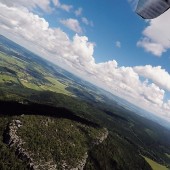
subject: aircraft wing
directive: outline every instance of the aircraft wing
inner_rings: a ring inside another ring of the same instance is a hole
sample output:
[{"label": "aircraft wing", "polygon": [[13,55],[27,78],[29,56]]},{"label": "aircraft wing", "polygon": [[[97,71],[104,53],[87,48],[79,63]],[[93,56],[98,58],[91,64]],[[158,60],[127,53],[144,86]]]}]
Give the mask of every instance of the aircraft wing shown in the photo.
[{"label": "aircraft wing", "polygon": [[136,10],[136,13],[142,17],[142,18],[147,19],[153,19],[159,16],[169,9],[170,7],[170,0],[139,0],[138,3]]}]

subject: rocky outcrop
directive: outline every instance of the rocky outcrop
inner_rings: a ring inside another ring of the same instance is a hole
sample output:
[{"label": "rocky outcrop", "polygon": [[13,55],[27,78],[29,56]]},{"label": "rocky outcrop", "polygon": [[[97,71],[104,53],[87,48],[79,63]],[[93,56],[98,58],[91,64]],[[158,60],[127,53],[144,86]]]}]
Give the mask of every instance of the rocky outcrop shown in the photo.
[{"label": "rocky outcrop", "polygon": [[[57,166],[53,160],[46,162],[42,160],[39,160],[38,162],[33,159],[34,155],[29,151],[23,147],[24,143],[24,141],[19,137],[17,133],[18,129],[22,127],[23,125],[21,121],[19,120],[12,120],[12,122],[8,124],[4,136],[5,140],[5,143],[9,145],[9,147],[15,147],[16,151],[16,153],[20,159],[28,163],[28,169],[35,170],[57,170]],[[88,153],[86,152],[82,158],[78,162],[76,167],[74,168],[67,165],[66,161],[63,160],[60,168],[63,170],[83,170],[86,163],[86,161],[88,157]],[[92,147],[101,143],[107,138],[108,134],[108,130],[105,128],[104,128],[103,132],[99,135],[92,145]]]},{"label": "rocky outcrop", "polygon": [[100,144],[106,139],[107,139],[109,133],[107,129],[108,128],[104,128],[103,132],[100,136],[99,135],[95,141],[94,140],[93,147],[95,145],[99,145]]},{"label": "rocky outcrop", "polygon": [[107,129],[108,128],[104,128],[104,131],[99,139],[98,143],[99,141],[99,145],[101,143],[106,139],[107,139],[109,133]]},{"label": "rocky outcrop", "polygon": [[[103,132],[100,136],[99,135],[93,144],[92,143],[92,147],[96,145],[98,145],[102,143],[105,139],[107,139],[109,133],[107,129],[105,128],[104,127]],[[86,152],[84,156],[77,166],[76,168],[71,168],[71,170],[83,170],[85,165],[86,165],[86,162],[88,157],[88,153]]]},{"label": "rocky outcrop", "polygon": [[17,135],[17,131],[22,125],[21,121],[19,120],[12,120],[12,121],[7,127],[5,136],[6,140],[5,142],[10,146],[8,147],[13,147],[13,145],[16,149],[16,153],[20,159],[24,160],[24,161],[28,162],[28,167],[31,169],[33,169],[34,165],[33,159],[31,157],[28,151],[27,151],[22,147],[24,143],[21,138]]},{"label": "rocky outcrop", "polygon": [[5,135],[4,134],[6,144],[8,144],[10,148],[11,147],[15,147],[16,149],[16,153],[20,159],[26,162],[28,162],[28,169],[35,170],[41,170],[56,170],[57,165],[52,161],[45,162],[41,160],[38,162],[35,161],[32,156],[34,155],[27,150],[23,148],[24,141],[17,135],[17,130],[22,126],[22,122],[19,120],[12,120],[12,121],[7,127]]}]

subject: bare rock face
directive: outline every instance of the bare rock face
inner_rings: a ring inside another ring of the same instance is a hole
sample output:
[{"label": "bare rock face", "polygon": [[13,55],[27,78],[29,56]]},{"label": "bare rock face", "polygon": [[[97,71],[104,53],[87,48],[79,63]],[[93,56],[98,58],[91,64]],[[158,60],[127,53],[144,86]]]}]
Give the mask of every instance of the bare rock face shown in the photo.
[{"label": "bare rock face", "polygon": [[96,140],[94,141],[93,146],[95,145],[99,145],[100,144],[106,139],[107,139],[109,133],[107,129],[108,128],[104,128],[104,132],[100,135],[102,136],[98,136]]},{"label": "bare rock face", "polygon": [[21,139],[17,136],[17,132],[18,128],[22,126],[22,123],[18,120],[13,120],[9,125],[9,132],[8,132],[10,139],[8,145],[11,147],[15,144],[19,146],[21,146],[23,143]]},{"label": "bare rock face", "polygon": [[20,159],[28,162],[28,168],[33,169],[34,165],[34,164],[33,160],[28,152],[29,151],[27,151],[23,148],[22,147],[24,143],[21,138],[17,135],[17,131],[22,125],[21,121],[19,120],[12,120],[12,121],[8,126],[6,130],[6,140],[7,138],[6,142],[9,146],[10,147],[15,147],[16,149],[16,153]]},{"label": "bare rock face", "polygon": [[104,132],[100,138],[99,139],[99,144],[103,142],[106,138],[107,139],[109,133],[107,129],[105,128],[104,127]]}]

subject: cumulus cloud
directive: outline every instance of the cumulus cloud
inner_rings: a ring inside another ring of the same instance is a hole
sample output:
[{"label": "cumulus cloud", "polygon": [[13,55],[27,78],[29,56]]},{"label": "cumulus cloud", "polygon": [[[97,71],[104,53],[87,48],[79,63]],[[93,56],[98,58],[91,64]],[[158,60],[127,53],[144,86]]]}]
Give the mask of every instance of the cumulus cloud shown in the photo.
[{"label": "cumulus cloud", "polygon": [[146,50],[144,51],[150,52],[156,56],[159,57],[161,56],[163,52],[166,52],[166,50],[162,45],[162,44],[157,43],[150,40],[149,38],[145,37],[146,38],[142,38],[139,42],[138,40],[137,45],[138,47],[142,47]]},{"label": "cumulus cloud", "polygon": [[170,10],[169,10],[157,18],[152,20],[149,20],[148,22],[148,26],[144,29],[143,34],[143,35],[142,39],[138,41],[137,45],[144,48],[146,51],[151,53],[156,56],[160,56],[169,49],[170,49],[170,31],[169,33],[170,28],[170,24],[169,20],[170,16]]},{"label": "cumulus cloud", "polygon": [[83,9],[81,8],[77,8],[79,9],[75,10],[75,14],[76,16],[80,16],[82,13]]},{"label": "cumulus cloud", "polygon": [[61,3],[60,8],[68,12],[70,12],[70,10],[74,7],[71,5],[62,4]]},{"label": "cumulus cloud", "polygon": [[73,31],[77,33],[82,33],[82,28],[81,28],[78,20],[71,18],[67,19],[63,20],[65,19],[59,21],[61,22],[61,23]]},{"label": "cumulus cloud", "polygon": [[37,7],[38,7],[43,10],[46,11],[50,11],[50,0],[17,0],[13,1],[9,0],[1,0],[1,3],[5,4],[10,7],[24,7],[32,10],[33,9]]},{"label": "cumulus cloud", "polygon": [[86,25],[88,25],[93,26],[93,22],[88,20],[86,17],[82,17],[82,22]]},{"label": "cumulus cloud", "polygon": [[87,18],[83,17],[82,16],[82,21],[84,24],[89,25],[89,22]]},{"label": "cumulus cloud", "polygon": [[[97,85],[115,94],[128,100],[137,105],[155,113],[160,114],[167,113],[166,116],[170,116],[170,108],[169,101],[164,103],[164,97],[165,93],[164,88],[169,90],[169,84],[167,84],[166,79],[169,81],[169,74],[164,70],[159,67],[151,68],[147,66],[139,67],[120,67],[115,60],[100,63],[96,63],[93,56],[95,44],[89,41],[87,36],[81,36],[76,34],[70,39],[68,35],[59,28],[51,28],[48,22],[43,18],[33,13],[29,10],[24,8],[19,8],[15,6],[11,6],[6,4],[0,3],[0,34],[4,35],[45,58],[71,71],[87,80],[92,82]],[[153,73],[155,70],[162,77],[164,77],[162,83],[158,78],[159,76],[155,77]],[[141,81],[140,76],[143,76],[154,81],[150,84],[149,81]],[[81,32],[81,28],[75,28],[75,26],[72,26],[75,32]],[[73,19],[73,23],[78,22]]]},{"label": "cumulus cloud", "polygon": [[[66,55],[67,50],[64,46],[68,46],[69,42],[67,34],[62,31],[58,28],[57,29],[53,29],[49,28],[49,26],[48,22],[38,16],[27,10],[24,10],[18,9],[14,7],[9,7],[5,5],[1,4],[0,5],[0,10],[1,8],[0,17],[0,24],[1,26],[0,33],[9,37],[11,37],[20,44],[24,45],[25,47],[42,54],[44,55],[45,51],[57,54],[58,53],[62,54],[62,50],[63,52],[64,50]],[[56,53],[55,47],[56,48],[58,52]]]},{"label": "cumulus cloud", "polygon": [[120,41],[116,41],[115,44],[117,48],[121,48],[121,42]]},{"label": "cumulus cloud", "polygon": [[149,86],[144,86],[145,90],[143,91],[143,95],[145,99],[149,101],[153,104],[155,104],[160,107],[162,106],[163,102],[164,95],[165,91],[161,89],[156,85],[153,83],[151,84],[147,85]]},{"label": "cumulus cloud", "polygon": [[148,65],[144,66],[138,66],[134,67],[135,72],[136,72],[140,75],[151,80],[160,87],[169,91],[170,91],[170,75],[166,70],[161,68],[161,66],[153,67],[151,65]]},{"label": "cumulus cloud", "polygon": [[73,7],[74,6],[60,3],[60,1],[58,0],[52,0],[55,6],[68,12],[70,12],[70,11]]},{"label": "cumulus cloud", "polygon": [[[142,33],[143,35],[139,41],[137,42],[137,46],[146,49],[144,50],[151,53],[154,55],[159,57],[169,49],[170,49],[170,31],[169,33],[170,27],[169,21],[170,15],[170,9],[163,14],[157,18],[156,19],[148,20],[147,21],[148,24]],[[138,0],[128,0],[128,2],[132,5],[135,10],[138,2]]]},{"label": "cumulus cloud", "polygon": [[46,12],[50,12],[52,11],[52,7],[50,5],[51,1],[55,6],[55,7],[59,8],[68,12],[74,7],[71,5],[63,4],[59,2],[61,1],[57,0],[17,0],[13,1],[9,0],[1,0],[1,3],[5,4],[10,7],[22,7],[22,8],[24,7],[30,9],[28,10],[32,10],[36,8],[37,8],[37,7]]},{"label": "cumulus cloud", "polygon": [[170,100],[167,101],[167,102],[163,104],[163,108],[167,111],[169,112],[170,108]]}]

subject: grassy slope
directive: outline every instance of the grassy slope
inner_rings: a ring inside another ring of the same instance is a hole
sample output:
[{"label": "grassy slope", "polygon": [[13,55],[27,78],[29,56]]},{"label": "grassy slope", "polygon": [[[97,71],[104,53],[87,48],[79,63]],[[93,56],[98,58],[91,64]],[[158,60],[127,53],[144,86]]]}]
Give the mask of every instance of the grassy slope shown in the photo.
[{"label": "grassy slope", "polygon": [[170,158],[170,154],[165,153],[165,155],[169,158]]},{"label": "grassy slope", "polygon": [[168,170],[168,168],[164,167],[166,166],[161,165],[154,161],[146,157],[143,158],[149,163],[149,164],[152,168],[154,170]]}]

